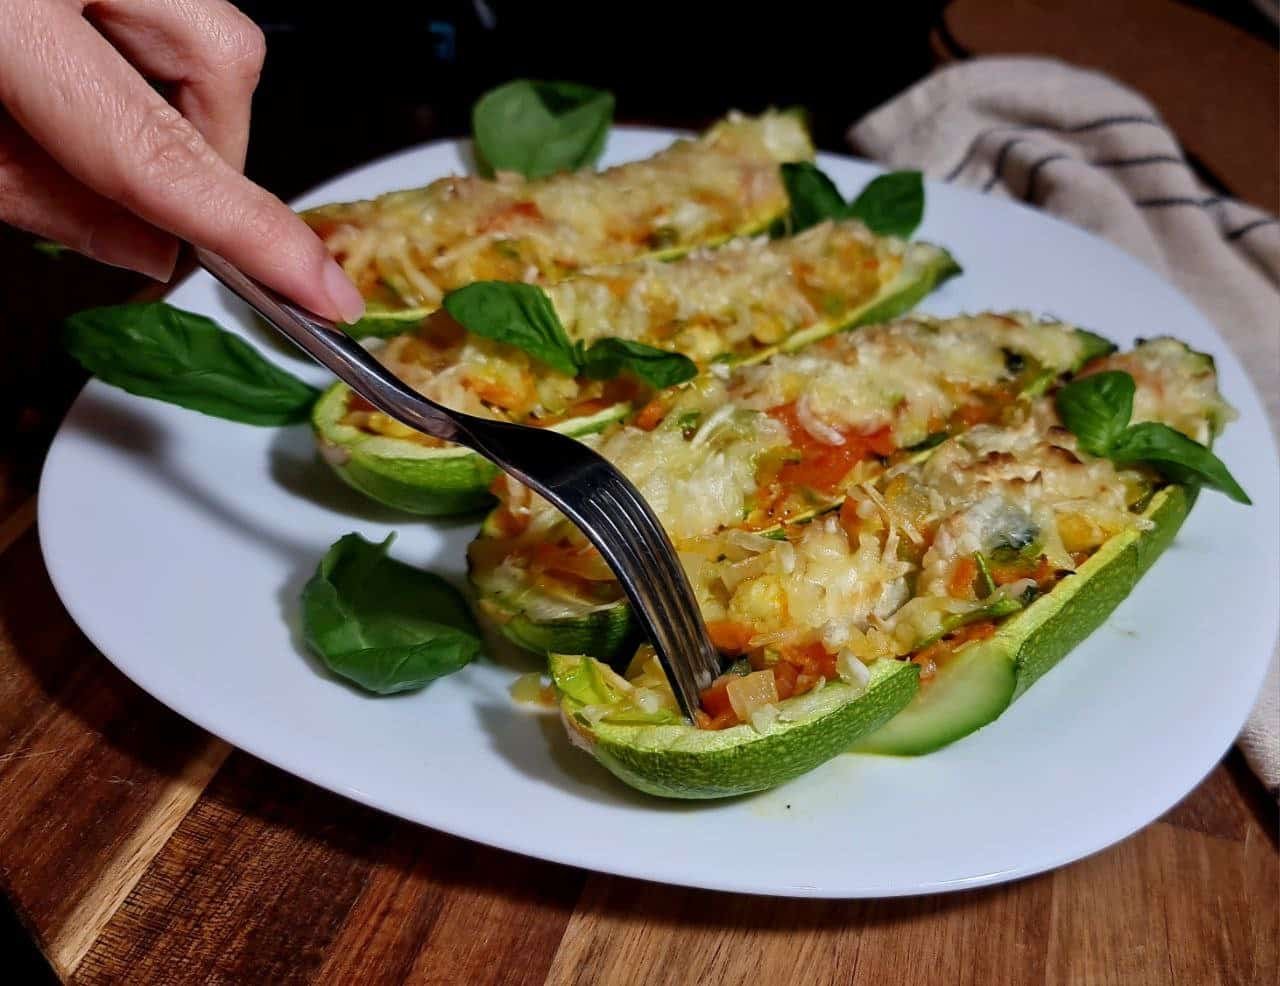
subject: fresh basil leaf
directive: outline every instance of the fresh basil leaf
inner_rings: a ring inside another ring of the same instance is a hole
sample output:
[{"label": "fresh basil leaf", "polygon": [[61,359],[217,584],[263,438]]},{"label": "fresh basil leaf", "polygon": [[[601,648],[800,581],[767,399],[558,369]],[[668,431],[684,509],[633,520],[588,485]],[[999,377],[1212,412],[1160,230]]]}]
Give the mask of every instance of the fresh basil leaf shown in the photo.
[{"label": "fresh basil leaf", "polygon": [[1055,405],[1065,426],[1076,435],[1082,448],[1093,455],[1107,456],[1114,442],[1124,431],[1131,417],[1135,388],[1133,377],[1124,371],[1104,371],[1075,380],[1058,390]]},{"label": "fresh basil leaf", "polygon": [[862,191],[848,208],[846,215],[860,220],[873,232],[879,235],[907,238],[915,231],[924,216],[925,196],[922,174],[918,171],[898,171],[876,177]]},{"label": "fresh basil leaf", "polygon": [[477,161],[482,173],[489,176],[495,171],[514,171],[532,179],[560,172],[591,166],[601,154],[615,112],[613,94],[575,83],[522,80],[507,83],[484,94],[472,109],[472,125]]},{"label": "fresh basil leaf", "polygon": [[790,162],[781,164],[781,175],[789,197],[790,209],[784,224],[785,233],[793,235],[829,219],[839,220],[848,216],[848,207],[839,191],[829,177],[811,162]]},{"label": "fresh basil leaf", "polygon": [[697,366],[688,356],[632,341],[615,338],[605,338],[597,341],[584,350],[579,349],[582,374],[591,379],[610,379],[624,372],[629,372],[654,388],[660,389],[684,382],[697,375]]},{"label": "fresh basil leaf", "polygon": [[340,326],[346,333],[357,340],[371,337],[384,338],[411,331],[431,313],[426,309],[408,309],[400,311],[385,311],[371,308],[356,322]]},{"label": "fresh basil leaf", "polygon": [[1177,481],[1199,482],[1219,490],[1238,502],[1250,505],[1250,499],[1223,463],[1210,449],[1167,425],[1156,422],[1144,422],[1126,429],[1111,445],[1110,458],[1117,463],[1140,462],[1151,463]]},{"label": "fresh basil leaf", "polygon": [[301,596],[304,638],[330,670],[379,695],[418,689],[435,679],[457,671],[478,655],[481,644],[479,633],[460,593],[439,577],[390,558],[387,553],[395,535],[376,545],[353,533],[340,538],[322,558],[316,573],[304,588]]},{"label": "fresh basil leaf", "polygon": [[815,165],[809,162],[794,162],[781,164],[782,177],[790,200],[790,210],[786,219],[774,227],[774,235],[793,235],[824,221],[858,218],[875,234],[909,237],[919,225],[924,213],[925,195],[922,174],[917,171],[892,172],[873,179],[851,203],[846,204],[833,181]]},{"label": "fresh basil leaf", "polygon": [[443,298],[443,306],[458,323],[474,334],[512,345],[561,372],[572,375],[578,372],[577,353],[568,338],[557,314],[545,292],[533,285],[512,282],[483,281],[473,283],[449,293]]},{"label": "fresh basil leaf", "polygon": [[181,310],[161,302],[95,308],[77,313],[66,321],[64,338],[67,349],[87,369],[107,383],[137,395],[161,400],[220,418],[262,426],[293,424],[307,418],[318,391],[265,360],[253,347],[204,316]]}]

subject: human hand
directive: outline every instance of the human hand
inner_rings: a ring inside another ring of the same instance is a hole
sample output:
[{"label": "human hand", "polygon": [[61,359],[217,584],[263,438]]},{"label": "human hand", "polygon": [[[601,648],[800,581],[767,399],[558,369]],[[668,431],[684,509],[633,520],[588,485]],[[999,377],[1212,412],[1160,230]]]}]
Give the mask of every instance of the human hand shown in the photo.
[{"label": "human hand", "polygon": [[[318,239],[285,204],[241,175],[247,144],[251,100],[266,50],[261,30],[229,3],[217,0],[0,0],[0,220],[62,243],[95,259],[166,280],[173,272],[180,239],[207,248],[312,311],[342,321],[354,321],[364,311],[361,296]],[[146,80],[164,84],[172,102],[166,101]]]}]

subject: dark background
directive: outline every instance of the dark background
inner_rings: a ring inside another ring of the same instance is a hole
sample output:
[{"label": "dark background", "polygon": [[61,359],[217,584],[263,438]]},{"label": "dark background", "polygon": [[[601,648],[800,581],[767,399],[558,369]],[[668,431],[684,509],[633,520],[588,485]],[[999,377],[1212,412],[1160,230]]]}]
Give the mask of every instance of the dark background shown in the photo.
[{"label": "dark background", "polygon": [[[852,121],[928,73],[936,64],[970,54],[951,32],[950,0],[891,0],[829,4],[774,2],[758,13],[748,3],[646,2],[635,4],[501,0],[443,2],[367,0],[343,4],[306,0],[247,0],[238,5],[264,28],[269,54],[255,102],[254,128],[247,165],[249,176],[286,199],[359,163],[411,144],[468,133],[470,106],[484,90],[515,77],[568,78],[614,91],[618,121],[701,128],[731,108],[754,112],[771,105],[807,107],[816,142],[826,150],[846,150],[843,134]],[[52,258],[33,249],[34,238],[0,225],[0,441],[16,447],[0,469],[0,505],[8,506],[32,494],[48,439],[83,378],[55,345],[59,320],[80,308],[123,301],[147,285],[145,279],[67,254]],[[1198,8],[1274,47],[1277,28],[1247,0],[1168,0],[1169,8]],[[0,962],[19,982],[38,981],[43,962],[0,900]],[[1179,59],[1198,57],[1193,50],[1151,51],[1141,30],[1130,40],[1135,61],[1163,61],[1176,73]],[[1069,27],[1086,37],[1096,5],[1084,0],[1043,0],[1032,7],[1079,10]],[[981,7],[997,25],[1007,5],[1001,0],[957,2],[952,10]],[[1230,183],[1205,166],[1201,175],[1208,184],[1230,193]],[[1043,46],[1014,41],[1023,50],[1056,50],[1048,38]],[[1074,47],[1088,53],[1104,45],[1086,39]],[[1145,0],[1142,7],[1158,18],[1161,5]],[[1136,0],[1110,0],[1118,6],[1140,7]]]}]

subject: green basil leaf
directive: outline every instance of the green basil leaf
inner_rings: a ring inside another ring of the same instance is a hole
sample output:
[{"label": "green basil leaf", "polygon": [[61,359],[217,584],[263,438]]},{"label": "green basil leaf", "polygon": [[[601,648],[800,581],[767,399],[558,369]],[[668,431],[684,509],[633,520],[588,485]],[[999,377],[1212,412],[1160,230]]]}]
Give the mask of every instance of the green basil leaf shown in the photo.
[{"label": "green basil leaf", "polygon": [[1084,450],[1097,456],[1107,456],[1114,442],[1124,431],[1131,417],[1135,388],[1133,377],[1123,371],[1104,371],[1075,380],[1060,389],[1056,397],[1057,410],[1066,427],[1075,434]]},{"label": "green basil leaf", "polygon": [[584,350],[579,348],[582,373],[590,379],[609,379],[628,371],[654,388],[660,389],[686,381],[697,375],[697,365],[687,356],[632,341],[615,338],[605,338],[597,341]]},{"label": "green basil leaf", "polygon": [[1219,490],[1238,502],[1250,504],[1250,499],[1223,463],[1210,449],[1167,425],[1156,422],[1144,422],[1128,428],[1112,443],[1110,457],[1117,463],[1140,462],[1151,463],[1176,481],[1201,483]]},{"label": "green basil leaf", "polygon": [[925,195],[922,174],[918,171],[898,171],[876,177],[862,191],[848,208],[846,215],[860,220],[873,232],[879,235],[907,238],[917,229],[924,215]]},{"label": "green basil leaf", "polygon": [[516,171],[528,178],[539,178],[561,171],[574,170],[592,165],[602,152],[614,112],[614,95],[577,83],[516,80],[485,93],[473,107],[472,125],[477,161],[483,175],[491,175],[495,171]]},{"label": "green basil leaf", "polygon": [[472,333],[517,347],[555,369],[567,374],[576,374],[579,368],[576,353],[548,297],[540,288],[530,284],[481,280],[449,293],[443,298],[443,306],[455,320]]},{"label": "green basil leaf", "polygon": [[304,638],[330,670],[379,695],[418,689],[435,679],[457,671],[478,655],[481,644],[479,633],[460,593],[440,578],[390,558],[387,553],[395,535],[376,545],[353,533],[338,540],[322,558],[316,573],[304,588],[301,596]]},{"label": "green basil leaf", "polygon": [[317,390],[265,360],[252,346],[207,318],[160,302],[96,308],[80,312],[67,319],[64,337],[67,349],[84,367],[105,382],[137,395],[161,400],[217,417],[256,425],[287,425],[305,420],[317,396]]},{"label": "green basil leaf", "polygon": [[369,306],[365,315],[355,322],[340,326],[346,333],[356,339],[362,339],[371,337],[384,338],[410,332],[430,314],[429,310],[420,308],[388,311]]},{"label": "green basil leaf", "polygon": [[784,222],[786,234],[793,235],[827,220],[836,220],[846,218],[848,214],[848,207],[838,189],[829,177],[811,162],[790,162],[781,164],[781,175],[789,197],[790,207],[788,217]]}]

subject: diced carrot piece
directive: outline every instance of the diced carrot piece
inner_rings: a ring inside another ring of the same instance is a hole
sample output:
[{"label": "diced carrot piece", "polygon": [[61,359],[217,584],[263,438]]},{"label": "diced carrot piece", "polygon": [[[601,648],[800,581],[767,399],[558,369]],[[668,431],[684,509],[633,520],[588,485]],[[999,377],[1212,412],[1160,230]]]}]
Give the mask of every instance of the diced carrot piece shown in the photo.
[{"label": "diced carrot piece", "polygon": [[963,556],[956,562],[948,583],[948,590],[950,595],[955,598],[967,598],[973,594],[973,584],[978,572],[975,560],[969,556]]},{"label": "diced carrot piece", "polygon": [[753,628],[747,624],[730,620],[714,620],[707,623],[707,630],[711,640],[718,650],[725,654],[736,655],[744,653],[748,648],[750,640],[754,634]]},{"label": "diced carrot piece", "polygon": [[655,398],[643,407],[634,420],[635,426],[643,430],[651,431],[662,421],[667,412],[666,402],[659,398]]}]

